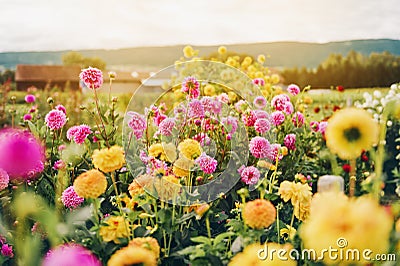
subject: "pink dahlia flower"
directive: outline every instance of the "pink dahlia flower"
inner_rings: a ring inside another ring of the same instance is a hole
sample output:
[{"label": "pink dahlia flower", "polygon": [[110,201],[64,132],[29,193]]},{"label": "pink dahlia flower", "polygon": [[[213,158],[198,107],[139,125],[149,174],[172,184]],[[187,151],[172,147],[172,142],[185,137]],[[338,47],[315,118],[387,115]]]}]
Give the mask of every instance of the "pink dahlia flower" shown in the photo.
[{"label": "pink dahlia flower", "polygon": [[311,121],[310,123],[310,127],[313,132],[318,132],[320,127],[319,124],[319,122],[317,121]]},{"label": "pink dahlia flower", "polygon": [[323,135],[325,134],[326,128],[328,124],[329,123],[325,121],[321,121],[319,124],[319,132]]},{"label": "pink dahlia flower", "polygon": [[270,147],[269,141],[266,139],[262,137],[257,136],[253,138],[252,138],[249,145],[250,151],[253,156],[257,158],[263,158],[267,157]]},{"label": "pink dahlia flower", "polygon": [[83,203],[84,199],[85,198],[80,197],[75,191],[73,186],[69,186],[68,188],[63,191],[61,198],[62,202],[66,208],[70,209],[74,209],[78,207]]},{"label": "pink dahlia flower", "polygon": [[269,120],[265,118],[260,118],[262,119],[257,119],[254,125],[254,127],[257,132],[262,134],[268,132],[270,130],[271,126],[270,122]]},{"label": "pink dahlia flower", "polygon": [[27,103],[31,103],[35,102],[36,98],[34,95],[30,94],[29,94],[25,96],[25,100]]},{"label": "pink dahlia flower", "polygon": [[262,78],[256,78],[252,80],[252,83],[259,86],[264,86],[265,84],[265,80]]},{"label": "pink dahlia flower", "polygon": [[275,109],[279,111],[283,111],[284,110],[287,103],[288,102],[290,102],[290,97],[285,94],[281,94],[274,96],[272,100],[271,99],[271,104]]},{"label": "pink dahlia flower", "polygon": [[49,251],[44,258],[42,266],[55,266],[53,265],[62,266],[80,265],[91,266],[101,266],[102,264],[96,256],[89,250],[80,245],[70,243],[72,244],[67,244],[61,245]]},{"label": "pink dahlia flower", "polygon": [[7,172],[0,168],[0,191],[4,189],[8,186],[9,182],[9,176]]},{"label": "pink dahlia flower", "polygon": [[281,145],[279,144],[271,144],[267,156],[267,158],[273,163],[277,162],[275,161],[277,160],[281,160],[283,157],[284,156],[280,153]]},{"label": "pink dahlia flower", "polygon": [[190,101],[188,105],[188,116],[191,118],[203,118],[205,114],[203,105],[202,104],[200,100],[194,99]]},{"label": "pink dahlia flower", "polygon": [[253,102],[254,106],[259,109],[261,109],[265,107],[267,103],[266,99],[264,97],[260,96],[259,96],[255,98]]},{"label": "pink dahlia flower", "polygon": [[207,174],[211,174],[215,172],[218,162],[213,158],[209,156],[204,153],[202,153],[195,161],[195,163],[199,165],[202,171]]},{"label": "pink dahlia flower", "polygon": [[247,110],[242,116],[242,120],[245,125],[249,127],[254,126],[255,122],[256,122],[257,118],[254,111],[252,110]]},{"label": "pink dahlia flower", "polygon": [[90,68],[84,69],[82,70],[79,76],[80,78],[88,88],[93,89],[97,89],[101,87],[103,83],[103,76],[102,71],[96,68],[88,67]]},{"label": "pink dahlia flower", "polygon": [[173,128],[175,127],[176,123],[174,118],[165,118],[159,125],[159,131],[162,135],[166,136],[170,136],[172,133]]},{"label": "pink dahlia flower", "polygon": [[143,136],[143,133],[147,126],[146,123],[146,119],[140,114],[136,112],[128,112],[127,114],[132,118],[128,121],[128,125],[132,130],[136,138],[139,139]]},{"label": "pink dahlia flower", "polygon": [[292,118],[292,121],[295,127],[300,127],[304,124],[305,120],[304,115],[300,112],[296,112]]},{"label": "pink dahlia flower", "polygon": [[29,121],[32,120],[32,115],[30,114],[26,114],[23,116],[23,120],[25,121]]},{"label": "pink dahlia flower", "polygon": [[3,244],[1,247],[1,255],[5,257],[13,258],[14,256],[13,250],[12,246],[7,244]]},{"label": "pink dahlia flower", "polygon": [[84,124],[78,126],[74,126],[68,129],[66,135],[67,133],[67,139],[70,140],[74,140],[77,144],[81,144],[84,143],[85,140],[92,132],[89,126]]},{"label": "pink dahlia flower", "polygon": [[44,167],[45,155],[43,146],[30,132],[14,129],[5,129],[0,132],[0,168],[7,172],[11,180],[25,180],[34,178],[39,173],[43,171]]},{"label": "pink dahlia flower", "polygon": [[288,86],[287,90],[290,94],[294,96],[300,93],[300,89],[296,84],[292,84]]},{"label": "pink dahlia flower", "polygon": [[276,112],[271,113],[270,119],[272,123],[276,126],[281,125],[285,120],[285,114],[284,116],[283,112],[279,111],[274,111]]},{"label": "pink dahlia flower", "polygon": [[188,94],[188,98],[193,99],[198,98],[200,94],[200,84],[195,77],[191,76],[187,77],[183,80],[181,91]]},{"label": "pink dahlia flower", "polygon": [[61,111],[57,110],[51,110],[45,117],[46,126],[53,130],[57,130],[62,128],[66,123],[67,122],[65,113]]},{"label": "pink dahlia flower", "polygon": [[294,112],[294,108],[291,102],[286,102],[285,107],[284,105],[284,109],[283,111],[287,114],[289,115],[293,113]]},{"label": "pink dahlia flower", "polygon": [[61,111],[65,114],[66,114],[66,110],[65,106],[64,106],[60,104],[56,106],[55,107],[54,109]]},{"label": "pink dahlia flower", "polygon": [[258,169],[257,168],[253,166],[249,166],[244,168],[240,170],[241,179],[245,184],[250,185],[256,185],[260,177],[260,173]]},{"label": "pink dahlia flower", "polygon": [[222,118],[221,122],[222,122],[225,127],[226,127],[229,134],[233,135],[236,131],[238,127],[238,119],[234,117],[230,116],[228,116],[223,118]]},{"label": "pink dahlia flower", "polygon": [[290,150],[295,150],[296,148],[296,144],[295,146],[296,140],[296,135],[294,134],[289,134],[285,136],[284,141],[284,145]]}]

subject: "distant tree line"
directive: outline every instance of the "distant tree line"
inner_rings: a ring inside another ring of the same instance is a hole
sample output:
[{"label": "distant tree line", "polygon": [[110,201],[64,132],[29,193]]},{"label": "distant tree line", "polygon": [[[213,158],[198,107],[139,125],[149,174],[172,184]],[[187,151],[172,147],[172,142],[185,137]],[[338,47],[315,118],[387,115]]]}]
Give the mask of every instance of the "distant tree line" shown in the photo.
[{"label": "distant tree line", "polygon": [[345,57],[340,54],[332,54],[315,69],[308,69],[304,67],[300,68],[287,68],[283,70],[281,74],[286,84],[296,83],[301,86],[305,86],[310,85],[315,88],[324,88],[334,86],[343,86],[349,88],[389,86],[392,84],[400,81],[400,56],[396,56],[388,52],[378,53],[371,53],[368,57],[358,52],[350,51]]},{"label": "distant tree line", "polygon": [[2,72],[0,72],[0,84],[3,84],[7,82],[7,81],[14,82],[15,80],[15,71],[7,69],[8,70],[6,70]]},{"label": "distant tree line", "polygon": [[73,51],[67,53],[62,56],[62,60],[63,64],[67,66],[70,65],[77,65],[81,67],[82,68],[88,68],[89,66],[98,68],[102,70],[106,70],[106,62],[100,58],[98,57],[84,57],[81,53]]}]

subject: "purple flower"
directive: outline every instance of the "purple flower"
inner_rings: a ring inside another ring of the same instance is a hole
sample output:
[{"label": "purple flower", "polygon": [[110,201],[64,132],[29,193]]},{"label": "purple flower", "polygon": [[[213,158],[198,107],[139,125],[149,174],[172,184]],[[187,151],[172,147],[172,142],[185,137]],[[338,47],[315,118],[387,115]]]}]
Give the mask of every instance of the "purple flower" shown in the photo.
[{"label": "purple flower", "polygon": [[275,109],[279,111],[283,111],[287,102],[290,102],[290,97],[285,94],[278,94],[280,95],[276,95],[271,101],[271,104]]},{"label": "purple flower", "polygon": [[305,120],[304,115],[300,112],[296,112],[292,118],[292,121],[295,127],[300,127],[304,124]]},{"label": "purple flower", "polygon": [[294,96],[298,94],[299,94],[300,90],[300,89],[297,85],[293,84],[290,84],[287,89],[288,92]]},{"label": "purple flower", "polygon": [[198,98],[200,94],[200,84],[195,77],[191,76],[187,77],[183,80],[181,91],[187,93],[188,93],[188,98],[193,99]]},{"label": "purple flower", "polygon": [[267,103],[266,99],[264,97],[260,96],[259,96],[255,98],[253,102],[253,104],[254,104],[256,108],[261,109],[265,107]]},{"label": "purple flower", "polygon": [[84,199],[85,198],[80,197],[75,191],[73,186],[69,186],[68,188],[63,191],[61,198],[62,202],[66,208],[70,209],[74,209],[78,207],[83,203]]},{"label": "purple flower", "polygon": [[250,185],[256,185],[260,177],[260,173],[258,169],[257,168],[253,166],[249,166],[244,168],[240,170],[241,179],[245,184]]},{"label": "purple flower", "polygon": [[136,112],[129,112],[127,114],[132,117],[131,118],[128,122],[128,126],[132,129],[134,134],[137,139],[140,139],[143,135],[143,133],[146,128],[147,127],[145,118],[140,114]]},{"label": "purple flower", "polygon": [[26,121],[30,121],[32,119],[32,115],[30,114],[26,114],[23,116],[23,120]]},{"label": "purple flower", "polygon": [[276,111],[272,113],[270,118],[272,123],[276,126],[281,125],[285,120],[285,114],[284,116],[283,112],[279,111]]},{"label": "purple flower", "polygon": [[7,188],[7,187],[9,183],[9,176],[7,172],[0,168],[0,191],[6,188]]},{"label": "purple flower", "polygon": [[50,129],[55,130],[61,129],[66,123],[67,122],[65,113],[61,111],[57,110],[52,110],[45,116],[45,120],[46,124]]},{"label": "purple flower", "polygon": [[30,94],[29,94],[25,96],[25,100],[27,103],[31,103],[35,102],[36,98],[34,95]]},{"label": "purple flower", "polygon": [[101,87],[103,83],[103,76],[102,71],[96,68],[88,67],[90,68],[84,69],[82,70],[79,76],[80,78],[88,88],[93,89],[97,89]]},{"label": "purple flower", "polygon": [[74,143],[80,144],[84,143],[85,140],[92,132],[89,126],[84,124],[81,125],[72,127],[67,130],[67,139],[69,140],[73,140],[76,142]]},{"label": "purple flower", "polygon": [[70,243],[72,244],[67,244],[61,245],[49,251],[44,258],[42,266],[55,266],[53,265],[62,266],[80,265],[91,266],[100,266],[102,265],[98,258],[89,250],[80,245]]},{"label": "purple flower", "polygon": [[165,118],[159,125],[159,131],[162,135],[166,136],[170,136],[172,133],[173,128],[175,127],[176,123],[174,118]]},{"label": "purple flower", "polygon": [[13,258],[14,254],[13,255],[13,250],[12,246],[11,246],[7,244],[3,244],[1,248],[1,255],[6,257]]},{"label": "purple flower", "polygon": [[19,180],[32,179],[39,173],[43,171],[44,167],[45,155],[43,146],[30,132],[14,129],[5,129],[0,132],[0,168],[7,172],[11,180]]},{"label": "purple flower", "polygon": [[202,171],[207,174],[212,174],[216,170],[217,164],[217,160],[207,155],[203,152],[195,161],[195,163],[199,165]]},{"label": "purple flower", "polygon": [[254,125],[254,127],[257,132],[262,134],[268,132],[270,130],[271,126],[270,122],[269,120],[265,118],[260,118],[262,119],[257,119]]},{"label": "purple flower", "polygon": [[268,140],[262,137],[256,136],[257,137],[252,138],[249,145],[250,151],[253,156],[257,158],[263,158],[267,157],[270,147]]},{"label": "purple flower", "polygon": [[202,104],[200,100],[194,99],[190,101],[188,105],[188,116],[191,118],[203,118],[205,114],[203,105]]},{"label": "purple flower", "polygon": [[290,150],[295,150],[296,148],[295,144],[296,142],[296,135],[294,134],[289,134],[285,136],[284,141],[284,145]]}]

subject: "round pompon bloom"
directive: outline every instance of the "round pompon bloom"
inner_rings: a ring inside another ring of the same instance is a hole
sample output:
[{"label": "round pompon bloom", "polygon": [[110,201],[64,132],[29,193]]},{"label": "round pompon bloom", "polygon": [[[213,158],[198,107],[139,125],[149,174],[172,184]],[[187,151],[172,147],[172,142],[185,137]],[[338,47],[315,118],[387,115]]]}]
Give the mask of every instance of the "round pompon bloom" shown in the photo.
[{"label": "round pompon bloom", "polygon": [[188,105],[188,116],[191,118],[203,118],[205,114],[204,108],[203,105],[200,100],[194,99],[190,101]]},{"label": "round pompon bloom", "polygon": [[62,202],[66,208],[70,209],[74,209],[78,207],[83,203],[84,199],[84,198],[78,196],[78,195],[75,191],[73,186],[71,186],[69,187],[63,191],[61,198]]},{"label": "round pompon bloom", "polygon": [[66,123],[67,121],[65,113],[59,110],[51,110],[45,117],[45,122],[47,126],[48,127],[53,130],[57,130],[62,128]]},{"label": "round pompon bloom", "polygon": [[103,76],[102,71],[96,68],[88,67],[90,68],[84,69],[82,70],[79,76],[81,80],[85,83],[86,87],[90,88],[91,89],[97,89],[101,87],[103,83]]},{"label": "round pompon bloom", "polygon": [[0,168],[0,191],[4,189],[8,186],[9,182],[9,177],[7,173],[7,172]]},{"label": "round pompon bloom", "polygon": [[241,179],[244,183],[248,185],[252,185],[257,184],[258,181],[260,177],[260,173],[258,169],[256,167],[252,166],[249,166],[244,168],[240,170]]},{"label": "round pompon bloom", "polygon": [[162,135],[167,136],[168,136],[172,135],[172,131],[176,124],[175,119],[173,118],[165,118],[159,125],[159,131]]},{"label": "round pompon bloom", "polygon": [[200,84],[195,77],[191,76],[187,77],[183,80],[181,91],[187,93],[188,93],[188,98],[192,99],[197,98],[199,97],[200,93]]},{"label": "round pompon bloom", "polygon": [[276,95],[271,101],[271,105],[276,109],[274,110],[280,111],[284,111],[285,107],[288,101],[289,103],[290,101],[290,97],[285,94],[278,94],[280,95]]},{"label": "round pompon bloom", "polygon": [[288,86],[287,90],[290,94],[294,96],[300,93],[300,89],[297,85],[293,84],[292,84]]},{"label": "round pompon bloom", "polygon": [[196,159],[197,157],[201,155],[202,151],[200,144],[198,141],[191,139],[186,139],[183,142],[179,143],[178,148],[178,149],[183,156],[190,160]]},{"label": "round pompon bloom", "polygon": [[75,180],[73,185],[74,189],[78,196],[85,198],[85,199],[90,198],[97,198],[106,191],[107,185],[107,180],[103,173],[97,170],[92,169],[79,175]]},{"label": "round pompon bloom", "polygon": [[284,141],[284,145],[290,150],[295,150],[296,148],[296,135],[294,134],[289,134],[285,136]]},{"label": "round pompon bloom", "polygon": [[134,134],[137,139],[140,139],[143,135],[143,133],[147,126],[146,124],[146,120],[143,115],[140,114],[136,112],[130,112],[126,113],[132,118],[128,121],[128,126],[132,129]]},{"label": "round pompon bloom", "polygon": [[62,266],[78,265],[93,266],[101,266],[102,264],[100,261],[92,252],[80,245],[70,243],[72,244],[67,244],[61,245],[49,251],[46,255],[43,261],[42,266],[55,266],[53,265]]},{"label": "round pompon bloom", "polygon": [[25,96],[25,100],[27,103],[31,103],[35,102],[36,98],[34,95],[30,94],[29,94]]},{"label": "round pompon bloom", "polygon": [[42,145],[30,132],[17,129],[4,129],[0,131],[0,168],[6,172],[11,180],[16,180],[20,181],[28,179],[32,179],[44,170],[45,154],[44,148]]},{"label": "round pompon bloom", "polygon": [[293,115],[292,120],[292,122],[295,127],[300,127],[304,124],[305,120],[304,116],[301,112],[297,112]]},{"label": "round pompon bloom", "polygon": [[87,125],[81,124],[83,125],[75,126],[74,126],[68,129],[66,135],[67,133],[67,139],[69,140],[73,140],[76,142],[74,143],[80,144],[84,143],[85,140],[92,132],[89,126]]},{"label": "round pompon bloom", "polygon": [[117,244],[121,243],[120,242],[120,238],[126,238],[129,236],[128,234],[130,230],[128,220],[127,222],[123,216],[110,216],[104,221],[104,225],[101,225],[100,228],[99,233],[103,240],[103,241],[108,242],[112,241]]},{"label": "round pompon bloom", "polygon": [[[379,127],[377,123],[368,112],[362,109],[352,108],[348,108],[335,112],[334,114],[329,120],[325,134],[327,146],[333,153],[338,155],[340,158],[345,160],[350,159],[354,159],[360,156],[363,150],[368,151],[373,145],[377,143],[379,135]],[[321,122],[320,124],[320,131],[321,129]]]},{"label": "round pompon bloom", "polygon": [[124,165],[125,161],[124,152],[122,147],[116,145],[109,148],[105,148],[100,150],[94,150],[93,154],[92,155],[92,161],[95,167],[106,173],[108,173],[119,169]]},{"label": "round pompon bloom", "polygon": [[109,260],[107,264],[109,266],[119,266],[132,265],[157,266],[157,260],[152,251],[146,248],[132,245],[127,246],[122,248],[114,253]]},{"label": "round pompon bloom", "polygon": [[268,156],[270,147],[270,144],[268,140],[262,137],[257,136],[253,138],[252,138],[249,145],[250,151],[253,156],[257,158],[264,158]]},{"label": "round pompon bloom", "polygon": [[202,171],[207,174],[213,174],[216,169],[218,162],[213,158],[207,155],[203,152],[195,161],[195,163],[199,165]]},{"label": "round pompon bloom", "polygon": [[280,111],[276,111],[272,113],[271,114],[270,118],[272,123],[276,126],[281,125],[285,120],[285,116],[283,112]]},{"label": "round pompon bloom", "polygon": [[32,120],[32,115],[30,114],[26,114],[23,116],[23,120],[25,121],[29,121]]},{"label": "round pompon bloom", "polygon": [[245,224],[252,228],[256,229],[260,229],[267,228],[272,224],[273,224],[276,218],[276,210],[274,206],[270,201],[263,199],[257,199],[252,201],[248,202],[244,205],[242,213],[243,219]]},{"label": "round pompon bloom", "polygon": [[265,118],[260,118],[262,119],[257,119],[254,125],[254,127],[257,132],[262,134],[268,132],[270,130],[271,126],[270,122],[269,120]]},{"label": "round pompon bloom", "polygon": [[129,243],[129,246],[133,246],[145,248],[153,252],[153,253],[157,260],[158,259],[160,255],[160,247],[158,242],[155,238],[151,237],[135,237],[137,238],[133,238]]},{"label": "round pompon bloom", "polygon": [[267,103],[266,99],[262,96],[259,96],[255,98],[253,102],[254,106],[259,109],[261,109],[265,107]]}]

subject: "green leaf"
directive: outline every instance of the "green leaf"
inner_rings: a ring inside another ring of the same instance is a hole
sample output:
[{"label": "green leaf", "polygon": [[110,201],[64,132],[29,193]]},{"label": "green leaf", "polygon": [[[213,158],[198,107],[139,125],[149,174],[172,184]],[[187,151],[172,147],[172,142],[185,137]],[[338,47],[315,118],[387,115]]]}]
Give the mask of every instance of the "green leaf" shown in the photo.
[{"label": "green leaf", "polygon": [[233,232],[226,232],[222,233],[215,237],[214,241],[212,242],[214,242],[214,246],[219,243],[223,241],[226,238],[228,238],[235,235],[235,233]]},{"label": "green leaf", "polygon": [[198,237],[194,237],[190,238],[192,242],[199,243],[208,244],[206,245],[211,245],[211,239],[207,238],[209,237],[201,236],[196,236]]}]

